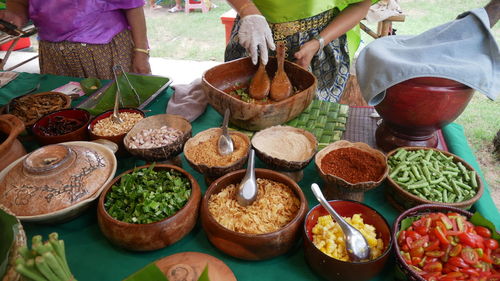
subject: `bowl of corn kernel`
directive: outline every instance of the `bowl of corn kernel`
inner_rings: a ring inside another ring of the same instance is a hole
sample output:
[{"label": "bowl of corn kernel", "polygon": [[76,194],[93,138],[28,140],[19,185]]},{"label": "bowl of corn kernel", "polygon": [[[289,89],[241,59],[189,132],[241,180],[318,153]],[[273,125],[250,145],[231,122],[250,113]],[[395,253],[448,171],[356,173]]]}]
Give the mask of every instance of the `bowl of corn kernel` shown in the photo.
[{"label": "bowl of corn kernel", "polygon": [[322,206],[318,204],[310,210],[306,216],[303,229],[305,258],[311,269],[327,280],[341,281],[347,281],[351,280],[356,281],[368,280],[374,277],[383,269],[385,264],[388,259],[392,242],[390,226],[382,215],[370,207],[362,203],[348,200],[333,200],[328,202],[334,209],[352,225],[362,233],[370,246],[371,254],[371,258],[365,261],[355,262],[350,261],[345,248],[344,236],[340,227],[332,218]]}]

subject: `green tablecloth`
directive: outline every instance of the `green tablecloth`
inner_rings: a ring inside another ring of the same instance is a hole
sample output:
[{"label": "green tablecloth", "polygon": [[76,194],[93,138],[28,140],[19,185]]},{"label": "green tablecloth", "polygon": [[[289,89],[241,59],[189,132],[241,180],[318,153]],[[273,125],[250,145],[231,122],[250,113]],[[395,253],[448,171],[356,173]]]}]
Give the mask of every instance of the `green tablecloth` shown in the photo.
[{"label": "green tablecloth", "polygon": [[[26,223],[23,224],[29,239],[36,234],[41,234],[45,237],[50,233],[55,231],[59,233],[61,238],[65,240],[68,260],[73,273],[79,281],[96,280],[120,280],[126,277],[155,260],[178,252],[191,251],[203,252],[219,258],[229,266],[239,280],[321,280],[305,263],[301,242],[288,254],[265,261],[253,262],[239,260],[223,254],[211,245],[201,227],[198,223],[191,233],[178,242],[164,249],[151,252],[132,252],[116,247],[109,243],[101,233],[97,224],[95,207],[92,207],[81,216],[74,220],[63,224],[53,225],[38,225]],[[467,144],[462,127],[456,124],[451,124],[443,129],[447,144],[451,152],[463,158],[480,172],[479,167],[472,152]],[[380,212],[391,224],[399,213],[384,198],[384,186],[382,185],[367,193],[365,197],[365,203]],[[0,104],[4,104],[18,93],[30,88],[39,81],[40,75],[22,73],[19,78],[0,89]],[[484,195],[473,207],[478,210],[486,217],[496,223],[496,227],[500,229],[499,213],[492,200],[487,186]],[[221,122],[221,117],[213,108],[208,107],[205,113],[193,123],[193,135],[210,127],[217,127]],[[310,207],[317,204],[309,188],[312,182],[322,183],[312,162],[306,168],[304,172],[304,179],[299,183],[307,197]],[[76,78],[45,75],[41,81],[40,91],[50,90],[72,81],[81,80]],[[146,108],[151,110],[147,115],[152,115],[164,112],[173,89],[167,89],[154,101]],[[120,158],[117,174],[144,162],[129,158]],[[392,280],[394,272],[394,261],[390,261],[384,270],[375,280]],[[183,167],[197,179],[204,193],[206,187],[202,175],[193,171],[182,156]],[[257,167],[263,167],[262,163],[257,160]]]}]

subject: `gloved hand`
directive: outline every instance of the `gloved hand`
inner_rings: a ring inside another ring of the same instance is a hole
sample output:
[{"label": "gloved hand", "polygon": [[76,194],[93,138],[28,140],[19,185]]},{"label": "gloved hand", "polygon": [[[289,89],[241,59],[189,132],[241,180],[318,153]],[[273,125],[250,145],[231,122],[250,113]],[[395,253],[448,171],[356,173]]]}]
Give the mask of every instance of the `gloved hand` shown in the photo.
[{"label": "gloved hand", "polygon": [[273,41],[272,33],[266,20],[262,15],[249,15],[242,18],[241,20],[239,32],[238,31],[239,43],[250,53],[254,66],[258,61],[258,50],[261,57],[262,64],[267,64],[268,58],[268,48],[275,51],[275,45]]}]

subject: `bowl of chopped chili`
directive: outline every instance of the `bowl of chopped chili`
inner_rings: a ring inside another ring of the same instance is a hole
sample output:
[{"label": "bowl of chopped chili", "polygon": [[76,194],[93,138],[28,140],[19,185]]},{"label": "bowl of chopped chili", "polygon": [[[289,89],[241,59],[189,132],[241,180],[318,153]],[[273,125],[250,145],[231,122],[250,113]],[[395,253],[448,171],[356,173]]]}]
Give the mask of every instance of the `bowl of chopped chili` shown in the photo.
[{"label": "bowl of chopped chili", "polygon": [[344,199],[362,202],[364,198],[364,192],[374,188],[380,185],[388,175],[388,168],[385,155],[380,151],[371,147],[365,143],[359,142],[352,143],[352,142],[341,140],[330,144],[317,153],[315,157],[315,162],[318,172],[325,183],[323,192],[327,199]]},{"label": "bowl of chopped chili", "polygon": [[71,141],[82,141],[88,139],[88,134],[87,127],[91,119],[91,115],[87,110],[76,108],[70,108],[57,111],[46,115],[39,119],[32,127],[32,132],[36,139],[41,145],[45,145]]}]

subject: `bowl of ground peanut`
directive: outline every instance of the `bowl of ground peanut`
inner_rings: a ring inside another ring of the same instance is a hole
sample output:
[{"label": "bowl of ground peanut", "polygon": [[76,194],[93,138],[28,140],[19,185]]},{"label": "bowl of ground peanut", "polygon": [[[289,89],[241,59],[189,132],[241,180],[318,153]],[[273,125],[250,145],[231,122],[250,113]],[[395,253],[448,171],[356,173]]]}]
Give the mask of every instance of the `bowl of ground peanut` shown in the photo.
[{"label": "bowl of ground peanut", "polygon": [[124,147],[123,140],[125,136],[134,126],[138,122],[143,119],[145,115],[143,111],[135,108],[120,108],[119,113],[122,123],[114,123],[111,118],[114,110],[107,111],[97,116],[89,123],[88,128],[89,135],[91,140],[104,139],[111,141],[117,144],[119,148],[118,152],[121,153],[126,152]]},{"label": "bowl of ground peanut", "polygon": [[186,142],[183,150],[185,158],[191,167],[205,176],[205,180],[209,183],[218,178],[228,173],[242,168],[246,162],[250,148],[250,139],[243,133],[236,131],[230,131],[229,133],[234,145],[234,150],[231,154],[225,155],[221,155],[218,150],[217,145],[219,137],[222,133],[222,129],[218,128],[211,128],[197,134]]},{"label": "bowl of ground peanut", "polygon": [[341,140],[330,144],[317,153],[315,157],[315,162],[318,172],[325,183],[323,191],[327,199],[344,199],[362,202],[364,198],[364,193],[369,190],[379,186],[388,174],[388,167],[386,161],[386,156],[380,151],[371,147],[365,143],[359,142],[352,143],[352,142]]}]

